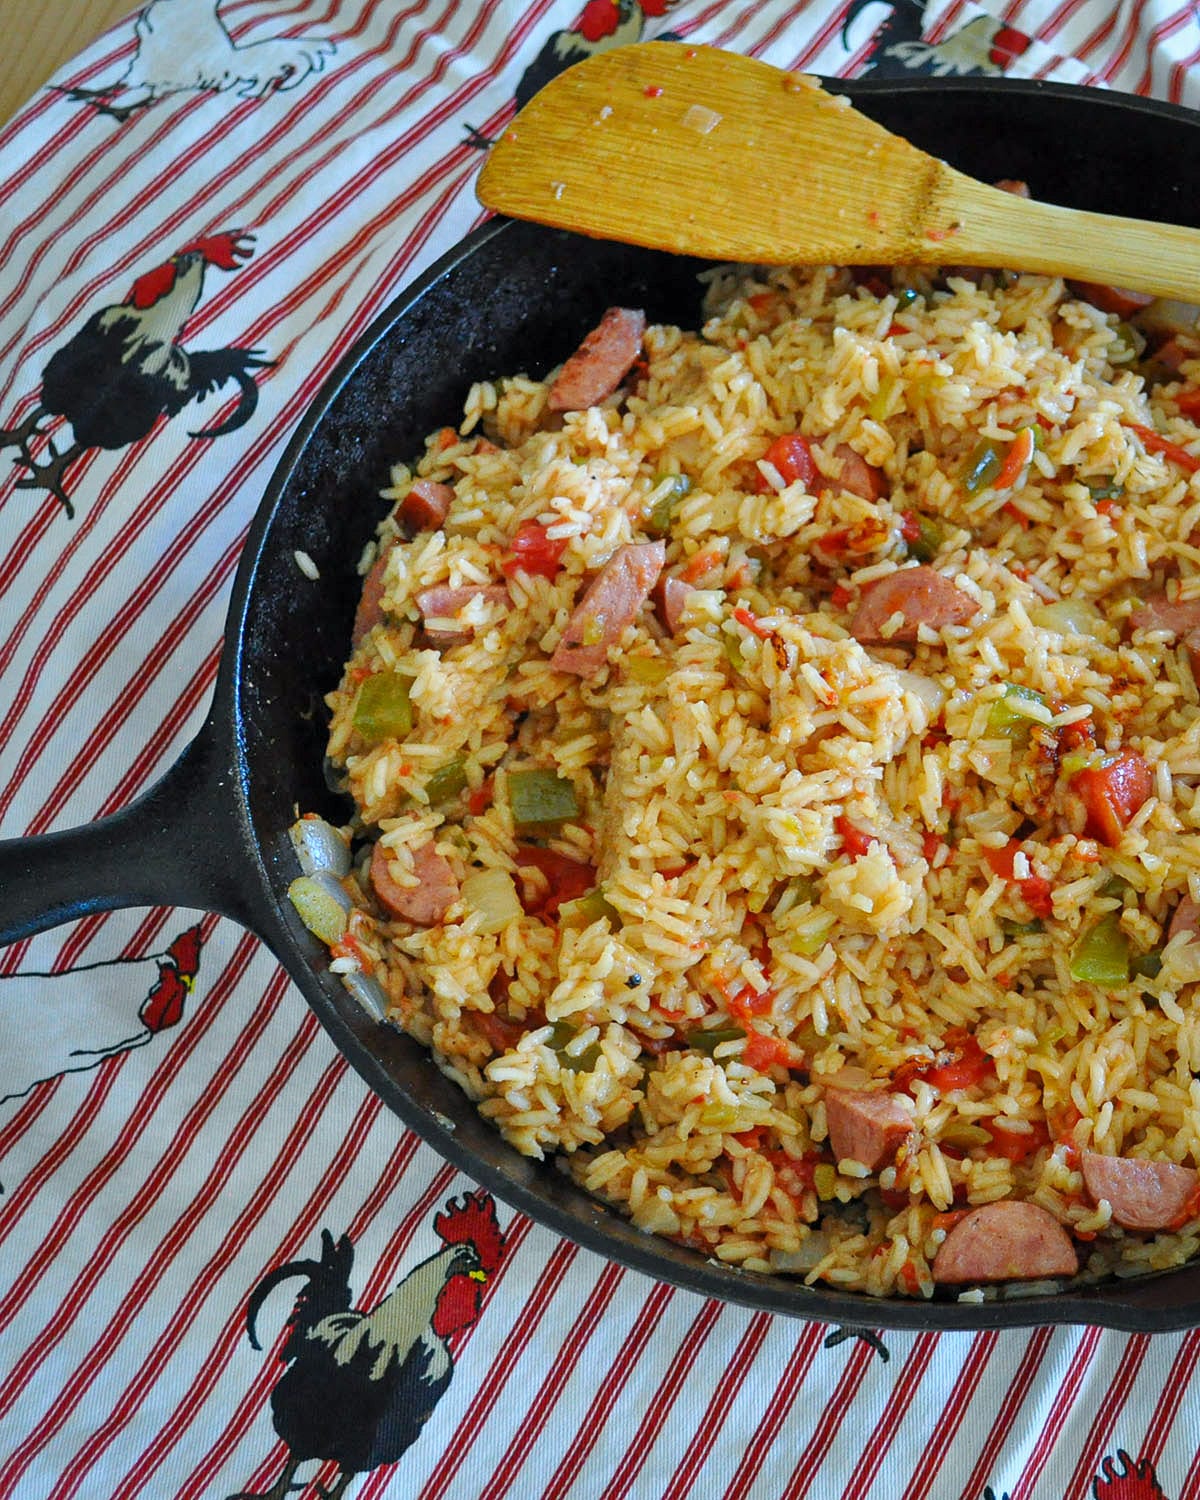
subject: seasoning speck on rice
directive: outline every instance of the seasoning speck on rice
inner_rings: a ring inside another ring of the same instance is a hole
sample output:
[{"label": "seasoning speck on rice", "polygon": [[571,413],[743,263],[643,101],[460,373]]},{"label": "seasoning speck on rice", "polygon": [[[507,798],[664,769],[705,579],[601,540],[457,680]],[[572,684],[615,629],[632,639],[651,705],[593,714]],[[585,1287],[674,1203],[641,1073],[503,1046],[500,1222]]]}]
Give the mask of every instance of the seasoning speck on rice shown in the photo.
[{"label": "seasoning speck on rice", "polygon": [[338,966],[380,987],[390,1019],[422,1041],[516,1149],[536,1158],[559,1151],[579,1182],[639,1224],[728,1264],[884,1295],[969,1297],[990,1283],[1129,1275],[1180,1264],[1200,1251],[1200,693],[1200,344],[1185,337],[1131,365],[1131,332],[1092,290],[1029,274],[720,269],[709,273],[704,328],[691,334],[616,307],[549,381],[518,375],[473,387],[461,427],[433,434],[413,468],[397,463],[387,495],[397,503],[367,554],[353,650],[330,704],[329,759],[353,800],[350,872],[298,882]]}]

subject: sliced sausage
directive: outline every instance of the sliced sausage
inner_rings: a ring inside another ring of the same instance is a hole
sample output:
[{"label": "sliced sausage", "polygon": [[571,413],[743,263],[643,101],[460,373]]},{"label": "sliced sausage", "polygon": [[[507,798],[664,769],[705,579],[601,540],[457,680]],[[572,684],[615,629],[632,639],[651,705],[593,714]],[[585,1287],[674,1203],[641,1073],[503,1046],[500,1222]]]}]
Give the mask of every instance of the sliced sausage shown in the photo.
[{"label": "sliced sausage", "polygon": [[551,660],[553,668],[583,676],[591,676],[605,665],[609,647],[618,642],[627,626],[633,622],[657,580],[665,562],[665,542],[625,545],[617,550],[589,585],[582,599],[575,609]]},{"label": "sliced sausage", "polygon": [[972,1210],[949,1231],[934,1259],[933,1280],[942,1285],[978,1284],[1011,1280],[1072,1276],[1078,1272],[1078,1259],[1071,1241],[1061,1224],[1045,1209],[1032,1203],[1003,1199]]},{"label": "sliced sausage", "polygon": [[1183,601],[1170,599],[1163,595],[1151,595],[1130,614],[1130,626],[1135,629],[1168,632],[1177,639],[1200,630],[1200,598]]},{"label": "sliced sausage", "polygon": [[[440,620],[453,619],[475,599],[482,597],[489,605],[508,600],[508,592],[504,585],[454,587],[447,585],[439,585],[418,592],[414,598],[423,620],[435,619]],[[463,640],[473,627],[465,624],[462,628],[451,631],[426,627],[426,636],[433,646],[447,646]]]},{"label": "sliced sausage", "polygon": [[913,1118],[906,1102],[890,1092],[869,1092],[854,1088],[836,1087],[838,1074],[826,1085],[825,1108],[830,1144],[838,1161],[852,1159],[874,1172],[890,1161],[913,1128]]},{"label": "sliced sausage", "polygon": [[414,531],[438,529],[444,522],[456,494],[452,487],[444,483],[419,478],[413,481],[407,494],[400,502],[398,509],[400,519]]},{"label": "sliced sausage", "polygon": [[356,648],[373,627],[383,622],[382,596],[384,589],[384,578],[388,553],[388,548],[378,556],[365,578],[352,629],[352,645]]},{"label": "sliced sausage", "polygon": [[665,574],[659,578],[653,589],[654,605],[656,613],[665,630],[673,637],[678,631],[687,601],[693,591],[694,586],[676,575]]},{"label": "sliced sausage", "polygon": [[451,866],[430,841],[413,852],[413,869],[418,883],[411,887],[399,885],[390,875],[388,851],[380,844],[376,844],[372,854],[369,874],[374,893],[381,904],[392,917],[428,927],[440,922],[459,895],[459,886]]},{"label": "sliced sausage", "polygon": [[[964,623],[975,614],[979,606],[973,599],[930,566],[919,566],[901,570],[873,581],[864,589],[850,627],[851,634],[864,645],[916,642],[921,623],[936,631],[947,625]],[[895,631],[885,637],[882,628],[897,612],[903,617]]]},{"label": "sliced sausage", "polygon": [[865,461],[849,444],[839,443],[834,451],[834,455],[840,462],[839,482],[843,488],[868,501],[875,502],[884,495],[886,489],[883,472]]},{"label": "sliced sausage", "polygon": [[1185,896],[1176,907],[1166,932],[1166,942],[1170,941],[1181,933],[1186,933],[1190,939],[1200,936],[1200,904],[1193,900],[1189,896]]},{"label": "sliced sausage", "polygon": [[1195,1170],[1172,1163],[1102,1155],[1085,1150],[1080,1161],[1085,1186],[1094,1204],[1104,1199],[1110,1204],[1113,1221],[1127,1229],[1149,1231],[1171,1228],[1191,1214],[1200,1213],[1200,1205],[1194,1201],[1200,1177]]},{"label": "sliced sausage", "polygon": [[1070,280],[1069,284],[1071,291],[1078,297],[1107,313],[1112,313],[1123,319],[1129,318],[1155,300],[1150,294],[1107,285],[1076,280]]},{"label": "sliced sausage", "polygon": [[645,315],[640,309],[610,308],[572,356],[564,364],[549,393],[548,404],[553,411],[573,411],[593,406],[611,394],[619,385],[639,355],[646,324]]}]

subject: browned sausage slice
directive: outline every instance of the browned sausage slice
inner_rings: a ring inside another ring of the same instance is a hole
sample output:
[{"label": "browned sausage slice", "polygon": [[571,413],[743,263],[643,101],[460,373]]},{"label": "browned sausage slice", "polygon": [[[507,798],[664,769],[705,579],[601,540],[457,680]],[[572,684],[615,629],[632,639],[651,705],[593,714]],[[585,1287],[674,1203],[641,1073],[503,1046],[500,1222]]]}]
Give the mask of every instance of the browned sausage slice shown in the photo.
[{"label": "browned sausage slice", "polygon": [[596,328],[589,333],[579,348],[564,364],[549,393],[548,404],[552,411],[569,411],[584,409],[600,402],[617,388],[639,355],[646,322],[643,311],[623,308],[609,308]]},{"label": "browned sausage slice", "polygon": [[436,529],[444,523],[455,494],[453,488],[444,483],[419,478],[413,481],[407,494],[398,506],[400,519],[415,531]]},{"label": "browned sausage slice", "polygon": [[381,844],[375,844],[370,865],[370,878],[376,897],[392,917],[408,921],[420,926],[431,926],[441,921],[459,894],[458,882],[448,861],[436,851],[431,841],[413,852],[413,865],[418,884],[412,887],[400,886],[390,875],[388,853]]},{"label": "browned sausage slice", "polygon": [[1181,899],[1174,912],[1166,932],[1166,941],[1169,941],[1181,933],[1186,933],[1191,939],[1200,936],[1200,904],[1186,896]]},{"label": "browned sausage slice", "polygon": [[384,576],[389,548],[378,556],[365,578],[352,629],[352,646],[357,647],[373,627],[383,621],[382,597],[384,589]]},{"label": "browned sausage slice", "polygon": [[[1113,1221],[1127,1229],[1147,1231],[1173,1227],[1186,1215],[1200,1181],[1196,1171],[1173,1163],[1103,1155],[1085,1150],[1080,1161],[1085,1186],[1094,1203],[1104,1199],[1110,1203]],[[1200,1213],[1200,1205],[1195,1205],[1192,1214]]]},{"label": "browned sausage slice", "polygon": [[1075,295],[1107,313],[1114,313],[1121,318],[1129,318],[1155,300],[1152,295],[1123,288],[1076,280],[1072,280],[1068,284]]},{"label": "browned sausage slice", "polygon": [[973,1209],[950,1230],[934,1258],[933,1280],[945,1286],[1076,1275],[1079,1261],[1069,1236],[1053,1215],[1036,1204],[1013,1200],[1002,1200]]},{"label": "browned sausage slice", "polygon": [[660,577],[653,590],[655,610],[664,629],[672,636],[677,633],[687,601],[693,591],[694,586],[678,576],[667,574]]},{"label": "browned sausage slice", "polygon": [[913,1116],[899,1097],[891,1093],[836,1087],[837,1074],[826,1085],[825,1106],[830,1144],[838,1161],[849,1159],[859,1162],[872,1173],[890,1161],[913,1127]]},{"label": "browned sausage slice", "polygon": [[834,451],[834,455],[841,463],[839,482],[843,488],[870,502],[878,500],[885,492],[884,474],[881,470],[869,464],[847,443],[839,443]]},{"label": "browned sausage slice", "polygon": [[[919,625],[924,624],[936,631],[947,625],[964,623],[975,614],[979,606],[973,599],[930,566],[920,566],[901,570],[873,581],[864,589],[850,627],[851,634],[864,645],[916,642]],[[896,613],[902,617],[896,629],[885,637],[883,628]]]},{"label": "browned sausage slice", "polygon": [[1200,598],[1184,601],[1172,600],[1163,595],[1151,595],[1130,614],[1130,625],[1135,629],[1168,632],[1176,638],[1187,636],[1200,629]]},{"label": "browned sausage slice", "polygon": [[[478,597],[490,604],[507,601],[509,593],[504,585],[454,587],[447,585],[439,585],[418,592],[414,598],[423,620],[455,620],[459,613]],[[433,646],[447,646],[463,640],[473,627],[463,625],[454,630],[443,630],[426,627],[426,635]]]},{"label": "browned sausage slice", "polygon": [[605,665],[609,647],[619,641],[626,627],[633,622],[659,576],[665,561],[665,542],[659,541],[653,543],[627,544],[617,550],[589,585],[582,599],[575,609],[551,660],[553,668],[583,676],[591,676]]}]

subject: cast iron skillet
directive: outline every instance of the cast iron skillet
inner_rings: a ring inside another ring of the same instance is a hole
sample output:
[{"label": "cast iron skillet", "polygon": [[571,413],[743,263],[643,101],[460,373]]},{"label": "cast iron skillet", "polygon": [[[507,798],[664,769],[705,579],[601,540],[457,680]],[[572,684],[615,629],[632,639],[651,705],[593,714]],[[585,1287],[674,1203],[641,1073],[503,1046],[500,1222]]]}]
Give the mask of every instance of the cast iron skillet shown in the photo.
[{"label": "cast iron skillet", "polygon": [[[359,587],[354,565],[387,504],[378,497],[392,459],[416,454],[426,433],[457,418],[470,381],[526,369],[538,375],[565,357],[611,301],[644,306],[650,318],[697,326],[697,263],[628,247],[579,239],[515,222],[493,221],[470,236],[394,302],[340,364],[291,440],[253,523],[235,582],[215,700],[199,736],[160,782],[126,811],[78,830],[0,844],[0,943],[88,914],[121,906],[170,904],[221,911],[257,933],[279,957],[343,1053],[396,1113],[455,1165],[533,1218],[603,1255],[691,1290],[778,1313],[877,1327],[963,1329],[1077,1321],[1145,1331],[1178,1328],[1200,1322],[1200,1262],[1175,1272],[1088,1289],[984,1303],[881,1301],[787,1278],[738,1272],[639,1230],[582,1192],[552,1163],[533,1163],[510,1149],[412,1039],[369,1020],[327,968],[327,953],[300,925],[284,893],[297,871],[286,836],[296,804],[343,822],[347,808],[324,785],[322,694],[339,679]],[[831,83],[884,124],[981,179],[1026,178],[1037,195],[1068,205],[1200,226],[1191,167],[1200,157],[1200,117],[1180,109],[1089,89],[974,80]],[[300,547],[320,568],[319,585],[301,575],[292,556]]]}]

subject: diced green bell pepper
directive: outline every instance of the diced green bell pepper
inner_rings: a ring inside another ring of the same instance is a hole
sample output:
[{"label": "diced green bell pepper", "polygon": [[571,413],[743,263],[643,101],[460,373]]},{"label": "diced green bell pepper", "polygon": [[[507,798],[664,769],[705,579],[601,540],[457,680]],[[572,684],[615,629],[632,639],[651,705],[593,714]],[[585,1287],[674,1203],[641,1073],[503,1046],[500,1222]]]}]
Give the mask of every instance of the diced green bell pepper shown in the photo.
[{"label": "diced green bell pepper", "polygon": [[935,559],[944,544],[946,533],[945,529],[936,519],[915,511],[919,535],[915,540],[906,543],[906,555],[923,563],[930,563]]},{"label": "diced green bell pepper", "polygon": [[1010,683],[1005,686],[1005,695],[991,704],[988,716],[988,731],[990,735],[1014,739],[1028,733],[1032,721],[1016,706],[1022,702],[1044,704],[1044,696],[1035,690],[1016,684]]},{"label": "diced green bell pepper", "polygon": [[601,1050],[599,1043],[593,1043],[578,1055],[567,1054],[566,1049],[569,1044],[579,1033],[579,1029],[569,1021],[561,1020],[552,1024],[550,1043],[551,1048],[558,1054],[560,1066],[572,1072],[592,1072],[599,1058]]},{"label": "diced green bell pepper", "polygon": [[458,796],[465,788],[467,784],[466,766],[464,757],[454,757],[432,772],[425,784],[425,790],[431,805],[436,806]]},{"label": "diced green bell pepper", "polygon": [[671,672],[671,663],[660,657],[632,656],[627,659],[627,671],[630,678],[641,685],[656,686],[662,683]]},{"label": "diced green bell pepper", "polygon": [[410,698],[411,678],[393,670],[385,670],[366,678],[360,687],[354,710],[353,722],[355,730],[371,745],[392,737],[400,738],[410,733],[412,728],[412,710]]},{"label": "diced green bell pepper", "polygon": [[574,900],[562,903],[558,909],[559,923],[569,925],[579,924],[590,925],[601,918],[607,918],[613,930],[620,930],[622,923],[620,913],[605,897],[601,889],[595,888]]},{"label": "diced green bell pepper", "polygon": [[1113,912],[1107,914],[1081,935],[1073,948],[1069,964],[1070,975],[1078,981],[1095,984],[1104,989],[1113,989],[1128,983],[1130,976],[1130,962],[1129,941],[1119,922],[1119,913]]},{"label": "diced green bell pepper", "polygon": [[563,822],[578,816],[579,808],[573,785],[553,771],[541,769],[511,771],[507,778],[507,794],[514,821],[518,827],[531,827]]},{"label": "diced green bell pepper", "polygon": [[1004,445],[994,440],[986,439],[980,441],[972,453],[962,475],[962,483],[967,493],[972,496],[978,495],[992,483],[1002,468],[1006,450]]},{"label": "diced green bell pepper", "polygon": [[646,530],[655,535],[663,535],[669,532],[675,510],[691,489],[693,483],[687,475],[680,474],[672,475],[660,474],[655,476],[653,482],[655,491],[665,484],[665,489],[653,505],[646,522]]},{"label": "diced green bell pepper", "polygon": [[746,1033],[744,1028],[733,1026],[707,1029],[698,1028],[690,1032],[686,1039],[690,1047],[711,1056],[722,1043],[745,1039]]}]

